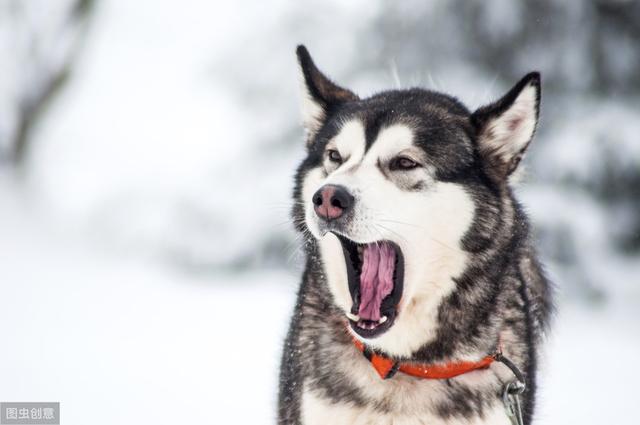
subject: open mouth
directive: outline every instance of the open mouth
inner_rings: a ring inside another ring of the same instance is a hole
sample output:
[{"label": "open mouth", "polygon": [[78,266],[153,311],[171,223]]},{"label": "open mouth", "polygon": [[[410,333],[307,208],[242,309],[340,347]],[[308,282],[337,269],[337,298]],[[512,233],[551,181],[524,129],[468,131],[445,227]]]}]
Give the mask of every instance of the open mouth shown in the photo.
[{"label": "open mouth", "polygon": [[398,313],[398,305],[402,296],[404,275],[404,260],[400,248],[391,241],[379,241],[363,244],[357,243],[341,235],[336,235],[340,241],[343,249],[347,272],[349,289],[353,303],[350,311],[347,315],[351,328],[359,335],[365,338],[374,338],[385,332],[393,325]]}]

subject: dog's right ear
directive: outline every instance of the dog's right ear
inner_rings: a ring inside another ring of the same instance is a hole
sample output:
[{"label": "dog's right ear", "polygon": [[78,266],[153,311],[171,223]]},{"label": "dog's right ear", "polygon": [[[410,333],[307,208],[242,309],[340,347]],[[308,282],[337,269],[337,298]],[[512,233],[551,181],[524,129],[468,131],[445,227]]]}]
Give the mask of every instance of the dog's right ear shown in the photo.
[{"label": "dog's right ear", "polygon": [[303,123],[307,132],[307,143],[309,144],[326,119],[330,114],[333,108],[343,103],[358,100],[358,98],[354,93],[335,84],[317,68],[305,46],[299,45],[296,51],[298,60],[302,94],[302,107]]}]

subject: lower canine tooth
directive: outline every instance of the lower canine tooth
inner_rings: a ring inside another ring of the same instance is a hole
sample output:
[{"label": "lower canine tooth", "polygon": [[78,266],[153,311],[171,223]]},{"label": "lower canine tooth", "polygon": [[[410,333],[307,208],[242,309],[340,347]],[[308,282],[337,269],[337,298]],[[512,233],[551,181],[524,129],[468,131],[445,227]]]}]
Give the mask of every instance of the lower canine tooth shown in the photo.
[{"label": "lower canine tooth", "polygon": [[384,316],[380,318],[378,322],[378,324],[382,324],[386,322],[387,320],[387,316]]},{"label": "lower canine tooth", "polygon": [[347,312],[346,315],[350,320],[357,322],[360,320],[360,317],[351,313]]}]

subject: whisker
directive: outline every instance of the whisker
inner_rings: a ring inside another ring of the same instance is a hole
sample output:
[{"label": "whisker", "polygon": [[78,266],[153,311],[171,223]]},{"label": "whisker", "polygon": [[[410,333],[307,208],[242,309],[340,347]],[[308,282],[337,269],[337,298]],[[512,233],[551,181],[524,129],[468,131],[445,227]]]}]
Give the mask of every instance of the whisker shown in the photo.
[{"label": "whisker", "polygon": [[377,223],[372,223],[376,226],[382,229],[395,235],[405,242],[409,243],[409,241],[403,236],[399,233],[381,224]]},{"label": "whisker", "polygon": [[387,219],[379,218],[376,220],[380,221],[392,223],[405,225],[417,228],[425,229],[423,228],[425,227],[414,224],[400,221]]},{"label": "whisker", "polygon": [[[387,219],[377,218],[378,221],[388,222],[398,224],[405,225],[421,229],[424,233],[426,237],[444,247],[452,251],[457,251],[456,249],[445,243],[430,235],[426,228],[423,226],[415,225],[415,224],[392,220]],[[392,229],[386,229],[390,231]]]}]

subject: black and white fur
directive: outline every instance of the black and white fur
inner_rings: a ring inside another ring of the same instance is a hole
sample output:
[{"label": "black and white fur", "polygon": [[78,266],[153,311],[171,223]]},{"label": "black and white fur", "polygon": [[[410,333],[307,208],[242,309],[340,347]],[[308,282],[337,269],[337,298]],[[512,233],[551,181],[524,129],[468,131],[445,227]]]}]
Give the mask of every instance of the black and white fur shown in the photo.
[{"label": "black and white fur", "polygon": [[[384,356],[407,362],[436,363],[479,359],[494,352],[499,340],[505,354],[525,373],[528,388],[523,396],[525,424],[531,422],[534,405],[538,345],[550,317],[550,288],[537,260],[526,215],[514,196],[509,182],[535,132],[540,101],[540,74],[529,73],[498,101],[472,112],[452,96],[419,88],[387,91],[362,99],[349,90],[339,87],[317,69],[306,49],[301,45],[297,51],[301,74],[307,156],[297,170],[292,214],[297,230],[305,237],[306,265],[282,358],[278,415],[278,424],[510,424],[500,397],[504,384],[514,377],[502,363],[446,380],[419,379],[401,373],[383,381],[351,340],[354,336]],[[363,338],[348,327],[346,315],[352,307],[342,249],[336,233],[362,244],[385,239],[398,245],[404,258],[404,285],[396,320],[386,332],[372,339]],[[329,231],[314,213],[311,196],[324,184],[338,184],[348,189],[356,200],[352,213]],[[402,170],[392,165],[398,157],[407,157],[419,166]],[[326,152],[337,150],[343,162],[334,162]]]}]

